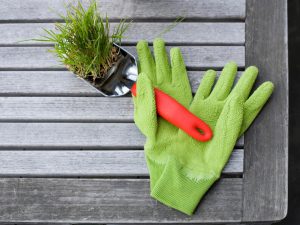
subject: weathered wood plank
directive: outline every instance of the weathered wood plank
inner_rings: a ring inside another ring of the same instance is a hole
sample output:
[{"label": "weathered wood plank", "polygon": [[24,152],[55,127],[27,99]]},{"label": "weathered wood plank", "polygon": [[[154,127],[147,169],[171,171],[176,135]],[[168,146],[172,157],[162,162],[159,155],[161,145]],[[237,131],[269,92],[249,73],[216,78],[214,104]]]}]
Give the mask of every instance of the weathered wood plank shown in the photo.
[{"label": "weathered wood plank", "polygon": [[[67,177],[74,176],[91,176],[95,177],[112,176],[123,176],[127,177],[136,176],[149,176],[145,161],[144,152],[140,150],[88,151],[62,151],[0,151],[0,176],[23,176],[36,176],[40,177],[47,176],[63,176]],[[223,171],[224,174],[235,174],[243,172],[243,157],[244,151],[241,149],[234,150],[230,159]]]},{"label": "weathered wood plank", "polygon": [[288,171],[288,66],[287,43],[287,1],[276,0],[272,1],[264,0],[247,0],[246,41],[246,57],[247,65],[257,65],[260,70],[262,80],[271,80],[275,85],[275,90],[271,99],[260,115],[246,134],[245,143],[245,161],[243,213],[243,221],[274,221],[283,219],[287,215]]},{"label": "weathered wood plank", "polygon": [[[96,89],[91,86],[86,82],[78,78],[72,73],[68,71],[0,71],[0,95],[10,96],[14,95],[21,96],[53,96],[102,96]],[[188,74],[192,88],[193,93],[195,93],[204,74],[204,71],[188,71]],[[240,77],[241,73],[239,72],[237,76]],[[16,98],[15,101],[19,101]],[[27,99],[22,99],[25,101]]]},{"label": "weathered wood plank", "polygon": [[[243,45],[245,41],[245,23],[180,23],[170,31],[160,36],[169,44],[188,44],[192,45],[199,44],[224,44]],[[49,29],[55,31],[53,23],[29,23],[23,24],[17,23],[15,24],[0,24],[0,45],[16,45],[20,44],[24,45],[29,44],[49,45],[49,43],[30,40],[34,38],[41,38],[41,36],[46,34],[43,30],[43,28]],[[124,34],[125,38],[121,42],[125,44],[135,44],[140,40],[144,39],[150,42],[171,25],[171,23],[132,23],[128,30]],[[113,22],[111,25],[111,31],[117,25]],[[23,41],[25,40],[29,40],[31,41]]]},{"label": "weathered wood plank", "polygon": [[44,121],[69,122],[73,121],[98,122],[110,122],[114,121],[119,122],[133,122],[133,116],[134,112],[132,99],[131,97],[113,98],[91,97],[0,97],[0,121],[4,122],[7,121],[31,122]]},{"label": "weathered wood plank", "polygon": [[[0,50],[0,69],[5,70],[40,69],[54,70],[61,69],[65,69],[65,66],[60,63],[57,58],[53,53],[49,52],[50,47],[2,47]],[[227,62],[231,60],[235,61],[242,68],[245,64],[245,50],[244,46],[182,46],[181,48],[183,56],[185,60],[186,65],[191,68],[196,69],[211,67],[223,67]],[[136,56],[136,51],[135,47],[131,46],[127,46],[126,49]],[[167,47],[168,49],[171,47]]]},{"label": "weathered wood plank", "polygon": [[76,76],[72,73],[68,71],[0,71],[0,95],[15,95],[19,96],[26,95],[49,95],[56,96],[54,95],[63,96],[102,96],[98,91],[89,84]]},{"label": "weathered wood plank", "polygon": [[70,122],[74,121],[89,122],[89,121],[96,122],[110,122],[114,121],[121,122],[133,122],[133,105],[131,97],[118,98],[80,97],[0,97],[0,104],[1,108],[0,113],[0,121],[4,122],[9,121],[20,122],[24,121],[28,122],[49,121],[54,121],[58,122],[61,121]]},{"label": "weathered wood plank", "polygon": [[[188,19],[239,19],[241,20],[245,18],[245,0],[229,0],[225,1],[221,0],[213,0],[208,2],[205,0],[177,0],[157,1],[153,0],[145,1],[141,3],[134,0],[100,0],[99,3],[101,14],[107,14],[110,19],[131,18],[135,20],[143,19],[147,20],[152,19],[169,19],[174,20],[177,16],[182,16]],[[2,0],[0,7],[0,21],[44,21],[59,20],[57,13],[65,14],[65,6],[73,2],[69,0],[58,0],[44,1],[42,5],[39,0],[29,0],[25,1],[13,0]],[[84,5],[87,5],[88,0],[83,0]]]},{"label": "weathered wood plank", "polygon": [[[0,123],[0,149],[8,149],[6,148],[14,149],[39,149],[41,148],[48,149],[112,149],[110,148],[119,149],[142,149],[145,142],[145,138],[133,123]],[[243,138],[238,141],[237,146],[243,146]]]},{"label": "weathered wood plank", "polygon": [[149,181],[145,179],[138,180],[134,179],[92,179],[28,178],[0,178],[0,222],[36,222],[91,223],[151,223],[155,222],[166,223],[195,222],[239,222],[241,217],[242,179],[236,178],[228,179],[222,179],[214,185],[201,202],[195,214],[191,217],[163,205],[151,198],[149,194]]}]

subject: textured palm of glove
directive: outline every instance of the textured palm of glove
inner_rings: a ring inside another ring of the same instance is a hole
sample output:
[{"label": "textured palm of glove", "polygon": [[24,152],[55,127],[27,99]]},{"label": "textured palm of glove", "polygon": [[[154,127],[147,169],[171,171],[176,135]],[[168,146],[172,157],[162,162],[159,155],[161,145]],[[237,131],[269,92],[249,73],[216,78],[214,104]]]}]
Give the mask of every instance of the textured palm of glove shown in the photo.
[{"label": "textured palm of glove", "polygon": [[[207,71],[202,81],[193,101],[189,106],[190,111],[208,123],[214,132],[214,136],[211,141],[204,143],[196,141],[183,132],[172,126],[164,126],[165,122],[156,116],[153,86],[161,89],[165,91],[162,86],[153,79],[151,71],[147,70],[143,70],[143,65],[142,60],[149,60],[149,56],[146,57],[142,54],[138,54],[141,61],[141,73],[137,82],[137,92],[143,94],[134,99],[135,105],[135,121],[138,126],[147,137],[145,148],[147,163],[150,172],[151,188],[151,196],[169,206],[185,213],[191,215],[203,196],[210,187],[219,177],[231,153],[238,138],[250,125],[270,96],[273,90],[273,84],[270,82],[265,82],[248,98],[250,92],[255,81],[258,71],[256,67],[250,67],[246,70],[233,90],[231,91],[232,86],[236,75],[237,67],[235,63],[229,63],[225,66],[217,83],[212,90],[215,81],[216,73],[211,70]],[[176,93],[187,90],[179,90],[174,86]],[[179,51],[177,56],[183,61]],[[171,91],[167,93],[174,97]],[[186,73],[182,73],[181,76],[186,76]],[[185,67],[180,69],[185,72]],[[175,66],[175,61],[171,66]],[[151,178],[155,174],[155,179]]]}]

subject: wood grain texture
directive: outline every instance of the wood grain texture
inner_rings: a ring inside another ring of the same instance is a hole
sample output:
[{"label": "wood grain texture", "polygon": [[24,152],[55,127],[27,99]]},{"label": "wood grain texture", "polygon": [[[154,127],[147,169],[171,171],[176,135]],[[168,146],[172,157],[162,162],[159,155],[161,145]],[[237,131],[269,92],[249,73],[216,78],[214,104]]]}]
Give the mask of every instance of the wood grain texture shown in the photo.
[{"label": "wood grain texture", "polygon": [[74,74],[68,71],[0,71],[0,95],[21,96],[27,95],[28,96],[40,95],[47,96],[102,96],[98,91],[88,83],[79,78]]},{"label": "wood grain texture", "polygon": [[134,179],[91,179],[31,178],[0,178],[0,222],[34,222],[81,223],[150,223],[155,221],[161,223],[166,223],[195,222],[199,223],[218,222],[239,222],[241,218],[241,210],[242,179],[220,179],[209,191],[200,204],[195,214],[191,217],[163,205],[151,198],[149,194],[149,181],[145,179],[138,180]]},{"label": "wood grain texture", "polygon": [[[96,89],[86,82],[81,79],[77,78],[74,74],[68,71],[0,71],[0,96],[78,96],[102,96]],[[198,88],[203,76],[205,72],[203,71],[188,71],[188,74],[193,93],[195,93]],[[6,104],[7,110],[14,105],[12,104],[14,103],[7,105]],[[241,72],[238,72],[237,76],[238,78],[241,76]],[[0,99],[4,101],[10,101],[6,98]],[[20,105],[23,103],[18,100],[20,99],[15,99],[15,101],[19,101]],[[31,102],[36,104],[38,100]],[[217,71],[218,75],[220,74],[220,71]],[[13,111],[13,114],[18,112]],[[57,102],[59,105],[59,98]],[[27,101],[24,98],[23,101]]]},{"label": "wood grain texture", "polygon": [[133,105],[133,101],[131,97],[114,98],[94,97],[0,97],[0,121],[4,122],[7,121],[14,121],[33,122],[42,121],[69,122],[74,121],[89,122],[133,122],[134,109]]},{"label": "wood grain texture", "polygon": [[[94,97],[78,97],[78,96],[95,95],[101,95],[92,87],[89,88],[89,84],[68,73],[62,74],[62,72],[58,72],[60,76],[65,76],[65,79],[56,79],[56,72],[52,72],[54,76],[45,74],[41,77],[42,73],[36,72],[38,75],[29,76],[30,79],[23,74],[20,76],[2,76],[0,71],[0,90],[3,86],[3,92],[0,91],[0,96],[2,95],[9,96],[14,96],[27,95],[31,97],[1,97],[0,98],[0,121],[25,121],[29,122],[36,121],[79,121],[110,122],[112,121],[133,122],[133,103],[131,97],[112,98]],[[190,72],[190,78],[193,92],[194,94],[204,73]],[[19,77],[24,77],[24,81],[22,79],[16,84],[20,83],[21,88],[13,82],[18,80]],[[68,97],[48,97],[49,95],[57,96],[64,95]],[[46,97],[32,97],[35,95],[41,95]],[[64,89],[63,83],[66,83],[67,90]],[[39,93],[32,93],[31,90],[35,90]],[[78,95],[75,97],[69,97],[72,95]],[[8,72],[13,74],[16,72]],[[59,83],[62,80],[63,84]],[[32,85],[29,84],[31,80]],[[80,85],[82,82],[82,88]]]},{"label": "wood grain texture", "polygon": [[[143,151],[139,150],[129,150],[97,151],[67,151],[61,150],[59,151],[0,151],[0,176],[12,176],[16,177],[20,176],[24,177],[28,176],[49,177],[54,177],[58,176],[63,177],[78,176],[82,177],[87,176],[97,177],[112,176],[132,177],[135,176],[149,176]],[[236,149],[233,152],[231,157],[223,171],[223,174],[241,174],[243,171],[243,157],[244,151],[241,149]]]},{"label": "wood grain texture", "polygon": [[[53,21],[61,21],[56,13],[65,13],[64,4],[70,5],[74,0],[53,0],[49,1],[29,0],[2,0],[0,7],[0,78],[0,222],[19,223],[82,223],[213,223],[240,222],[242,217],[242,204],[243,178],[222,178],[207,194],[193,217],[186,216],[157,202],[150,197],[148,174],[142,151],[145,139],[132,122],[132,106],[130,98],[111,99],[101,98],[96,90],[66,70],[52,53],[47,52],[50,48],[48,43],[22,42],[17,41],[37,37],[41,32],[41,27],[53,27]],[[164,36],[169,47],[179,46],[182,50],[188,69],[193,92],[197,89],[205,68],[221,69],[230,59],[236,61],[241,69],[245,66],[245,0],[167,0],[163,1],[151,0],[100,0],[99,4],[103,15],[107,13],[112,22],[116,22],[123,17],[135,19],[124,42],[128,50],[136,54],[134,46],[139,39],[151,40],[180,15],[187,19]],[[237,142],[237,147],[223,172],[225,176],[241,176],[243,169],[243,150],[244,138]],[[75,179],[75,176],[91,177],[87,179]],[[141,175],[140,179],[125,179]],[[87,6],[88,0],[81,0]],[[14,178],[21,175],[28,178]]]},{"label": "wood grain texture", "polygon": [[[0,123],[0,148],[3,149],[80,149],[142,149],[145,142],[145,138],[133,123]],[[243,137],[236,143],[239,147],[243,146]]]},{"label": "wood grain texture", "polygon": [[288,167],[288,69],[287,46],[287,1],[277,0],[272,1],[268,0],[247,0],[247,7],[246,32],[246,61],[247,65],[257,65],[260,70],[261,80],[271,80],[275,85],[275,89],[272,97],[267,105],[246,134],[245,141],[245,161],[243,213],[243,221],[274,221],[283,219],[286,215],[287,211],[287,195],[288,191],[287,187]]},{"label": "wood grain texture", "polygon": [[[107,14],[110,19],[130,18],[136,20],[142,19],[146,20],[163,19],[168,19],[175,20],[177,16],[182,16],[188,19],[237,19],[241,20],[245,18],[245,0],[212,0],[208,2],[205,0],[167,0],[163,1],[149,0],[145,1],[127,0],[97,0],[100,10],[103,15]],[[43,5],[39,0],[29,0],[25,1],[13,0],[2,0],[0,7],[0,21],[6,21],[4,22],[15,21],[56,21],[60,18],[57,13],[65,14],[65,5],[68,6],[75,1],[67,0],[59,0],[43,1]],[[88,0],[82,0],[84,5],[88,5]]]},{"label": "wood grain texture", "polygon": [[[50,47],[2,47],[0,50],[0,69],[5,70],[30,70],[28,69],[50,70],[65,69],[65,66],[60,63],[59,60],[53,53],[49,52]],[[233,60],[242,68],[245,64],[245,50],[244,46],[182,46],[181,49],[187,67],[195,69],[205,68],[210,67],[222,67],[229,61]],[[127,46],[126,49],[130,52],[136,56],[137,55],[136,50],[134,46]],[[167,47],[169,52],[170,47]]]},{"label": "wood grain texture", "polygon": [[[170,31],[160,36],[165,40],[167,44],[183,44],[196,45],[200,44],[221,45],[243,45],[245,41],[245,23],[180,23]],[[0,24],[0,45],[4,46],[9,45],[31,45],[35,44],[44,45],[49,45],[49,43],[30,40],[31,39],[41,38],[41,35],[47,35],[43,28],[55,31],[53,23],[28,23],[22,24],[18,23],[14,24],[9,24]],[[172,25],[172,23],[132,23],[128,30],[124,34],[125,39],[121,39],[123,44],[135,44],[140,40],[146,40],[151,42],[162,32]],[[111,31],[118,25],[115,23],[111,23]]]}]

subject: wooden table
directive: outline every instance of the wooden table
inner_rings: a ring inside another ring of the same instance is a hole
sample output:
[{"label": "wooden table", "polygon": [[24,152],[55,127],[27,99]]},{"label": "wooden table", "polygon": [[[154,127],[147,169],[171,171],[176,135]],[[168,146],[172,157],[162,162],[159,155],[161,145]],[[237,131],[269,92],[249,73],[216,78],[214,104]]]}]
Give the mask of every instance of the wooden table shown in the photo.
[{"label": "wooden table", "polygon": [[260,72],[258,83],[267,80],[274,81],[276,88],[274,94],[266,107],[243,138],[239,140],[230,160],[223,173],[222,177],[207,194],[193,217],[186,216],[151,199],[149,195],[149,180],[142,149],[145,139],[133,123],[133,105],[130,97],[116,98],[103,98],[95,90],[66,70],[49,51],[51,44],[32,41],[26,42],[17,42],[26,39],[35,38],[42,34],[42,28],[53,28],[55,20],[61,22],[53,11],[64,12],[64,0],[51,0],[47,1],[33,0],[2,0],[0,6],[0,161],[0,221],[14,223],[169,223],[208,223],[271,222],[283,219],[287,212],[288,107],[287,32],[287,3],[283,0],[156,0],[104,0],[100,2],[102,12],[107,13],[111,20],[115,22],[124,17],[135,20],[123,42],[128,50],[135,54],[135,45],[138,40],[145,39],[151,41],[178,16],[183,16],[187,19],[171,31],[163,36],[170,47],[175,45],[181,47],[189,72],[189,76],[194,92],[198,86],[205,69],[212,68],[219,70],[230,60],[236,61],[240,70],[252,64],[258,65]]}]

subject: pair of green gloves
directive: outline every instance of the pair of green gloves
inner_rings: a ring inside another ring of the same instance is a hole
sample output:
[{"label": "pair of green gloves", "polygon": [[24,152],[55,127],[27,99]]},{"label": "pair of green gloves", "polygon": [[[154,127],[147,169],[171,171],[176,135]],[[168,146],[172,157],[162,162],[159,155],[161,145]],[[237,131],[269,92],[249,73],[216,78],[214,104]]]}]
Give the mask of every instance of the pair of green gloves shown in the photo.
[{"label": "pair of green gloves", "polygon": [[[137,45],[137,50],[139,61],[139,74],[137,82],[137,97],[133,97],[134,103],[134,121],[142,133],[146,136],[145,155],[150,175],[151,196],[166,205],[189,215],[193,213],[199,202],[206,192],[219,177],[230,156],[238,138],[246,131],[269,98],[273,91],[274,85],[270,82],[265,82],[249,97],[250,92],[258,74],[258,70],[255,66],[248,67],[233,89],[232,88],[237,71],[237,65],[233,62],[228,63],[224,68],[215,86],[216,72],[210,69],[206,72],[196,93],[193,97],[184,61],[179,48],[172,48],[170,52],[170,65],[163,39],[155,39],[154,44],[154,59],[146,41],[140,41]],[[199,142],[157,115],[155,101],[154,86],[172,97],[209,125],[213,132],[213,138],[207,142]]]}]

